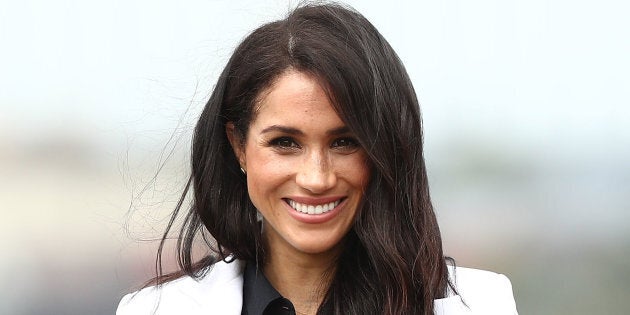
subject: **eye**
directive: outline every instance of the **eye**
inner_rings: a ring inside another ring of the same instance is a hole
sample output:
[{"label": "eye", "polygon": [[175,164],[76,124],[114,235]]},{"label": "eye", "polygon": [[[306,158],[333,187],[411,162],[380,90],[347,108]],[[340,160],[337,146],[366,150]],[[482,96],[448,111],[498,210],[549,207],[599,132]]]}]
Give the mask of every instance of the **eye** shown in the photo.
[{"label": "eye", "polygon": [[345,137],[343,138],[339,138],[334,140],[331,145],[332,148],[342,150],[352,151],[358,148],[359,144],[357,140],[353,138],[349,137]]},{"label": "eye", "polygon": [[289,137],[280,137],[273,139],[268,143],[272,146],[281,149],[296,149],[300,148],[300,146],[293,138]]}]

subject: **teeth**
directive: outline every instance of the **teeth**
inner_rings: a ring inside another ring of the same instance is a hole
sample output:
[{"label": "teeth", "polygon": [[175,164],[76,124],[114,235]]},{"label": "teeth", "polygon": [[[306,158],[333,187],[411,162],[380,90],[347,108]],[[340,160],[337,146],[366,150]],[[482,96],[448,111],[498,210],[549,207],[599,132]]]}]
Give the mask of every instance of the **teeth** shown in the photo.
[{"label": "teeth", "polygon": [[297,211],[304,213],[311,214],[320,214],[325,213],[333,209],[338,206],[341,200],[339,200],[325,204],[316,205],[312,205],[302,204],[290,199],[289,198],[288,202],[291,207]]},{"label": "teeth", "polygon": [[321,205],[317,205],[314,210],[315,210],[315,214],[321,214],[323,210],[323,207]]}]

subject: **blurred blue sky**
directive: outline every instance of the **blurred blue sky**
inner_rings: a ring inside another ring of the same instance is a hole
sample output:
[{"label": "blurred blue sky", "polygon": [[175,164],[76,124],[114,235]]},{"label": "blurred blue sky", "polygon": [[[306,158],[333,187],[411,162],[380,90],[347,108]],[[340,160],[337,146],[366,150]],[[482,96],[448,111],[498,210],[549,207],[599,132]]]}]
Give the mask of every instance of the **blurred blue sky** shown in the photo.
[{"label": "blurred blue sky", "polygon": [[[629,140],[627,119],[630,115],[630,96],[626,92],[630,82],[628,3],[621,1],[410,1],[390,6],[374,0],[350,2],[376,25],[399,53],[418,89],[431,137],[450,136],[456,129],[528,145],[539,145],[541,138],[557,146],[566,146],[568,138],[587,145],[618,147]],[[198,93],[196,100],[202,102],[219,70],[237,42],[258,24],[278,17],[288,10],[290,1],[238,1],[190,1],[183,3],[168,1],[28,1],[3,1],[0,15],[2,47],[0,66],[2,70],[0,100],[5,114],[2,123],[27,130],[47,128],[61,120],[103,129],[118,129],[127,122],[127,128],[167,128],[182,114],[182,107]]]}]

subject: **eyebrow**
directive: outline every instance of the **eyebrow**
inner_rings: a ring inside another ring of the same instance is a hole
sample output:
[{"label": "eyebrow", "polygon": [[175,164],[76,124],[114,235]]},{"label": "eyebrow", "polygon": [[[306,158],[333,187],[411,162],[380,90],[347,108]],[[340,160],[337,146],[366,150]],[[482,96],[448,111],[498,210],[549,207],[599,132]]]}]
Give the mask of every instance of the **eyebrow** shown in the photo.
[{"label": "eyebrow", "polygon": [[[294,135],[303,135],[304,133],[300,130],[296,128],[278,125],[273,125],[261,130],[261,134],[272,132],[279,132]],[[332,136],[345,134],[350,132],[348,126],[344,126],[333,129],[326,132],[327,135],[332,135]]]},{"label": "eyebrow", "polygon": [[350,131],[348,127],[347,126],[343,126],[338,128],[337,128],[327,131],[327,134],[335,136],[349,133]]}]

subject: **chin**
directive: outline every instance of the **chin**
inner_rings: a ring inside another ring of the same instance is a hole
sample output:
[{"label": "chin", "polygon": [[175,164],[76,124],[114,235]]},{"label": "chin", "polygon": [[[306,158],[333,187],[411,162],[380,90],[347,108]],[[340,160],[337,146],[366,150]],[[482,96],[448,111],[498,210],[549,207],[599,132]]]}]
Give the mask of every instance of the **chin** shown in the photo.
[{"label": "chin", "polygon": [[317,255],[336,254],[339,250],[341,246],[343,239],[324,239],[320,237],[314,236],[307,241],[299,242],[295,242],[293,245],[294,248],[303,253],[311,255]]}]

